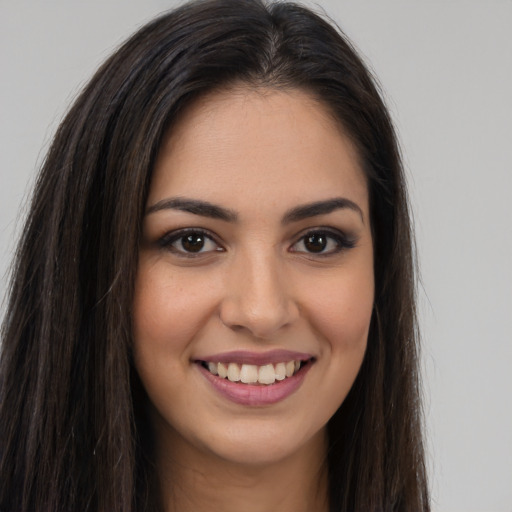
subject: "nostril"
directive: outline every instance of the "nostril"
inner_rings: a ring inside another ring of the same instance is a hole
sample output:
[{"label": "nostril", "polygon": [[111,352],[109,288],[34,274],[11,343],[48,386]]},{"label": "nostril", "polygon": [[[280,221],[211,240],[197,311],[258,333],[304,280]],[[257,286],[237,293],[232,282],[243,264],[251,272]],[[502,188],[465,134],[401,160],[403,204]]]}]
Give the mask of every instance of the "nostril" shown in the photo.
[{"label": "nostril", "polygon": [[237,296],[225,299],[221,304],[219,314],[221,322],[232,330],[239,332],[246,330],[254,337],[264,339],[274,336],[276,332],[294,323],[299,318],[299,310],[296,304],[290,298],[284,297],[280,297],[275,300],[266,299],[263,297],[256,301],[254,297],[243,297],[239,293]]}]

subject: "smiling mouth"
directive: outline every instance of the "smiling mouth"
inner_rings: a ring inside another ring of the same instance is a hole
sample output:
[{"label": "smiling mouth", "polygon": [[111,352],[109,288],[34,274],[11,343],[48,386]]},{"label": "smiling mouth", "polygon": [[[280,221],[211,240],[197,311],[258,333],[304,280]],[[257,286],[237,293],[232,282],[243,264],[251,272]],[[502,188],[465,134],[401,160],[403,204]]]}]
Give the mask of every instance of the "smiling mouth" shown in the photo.
[{"label": "smiling mouth", "polygon": [[260,365],[248,364],[240,364],[233,362],[216,362],[198,361],[199,364],[213,375],[231,382],[237,383],[268,386],[285,380],[297,374],[303,367],[312,363],[314,358],[306,360],[293,360],[271,364]]}]

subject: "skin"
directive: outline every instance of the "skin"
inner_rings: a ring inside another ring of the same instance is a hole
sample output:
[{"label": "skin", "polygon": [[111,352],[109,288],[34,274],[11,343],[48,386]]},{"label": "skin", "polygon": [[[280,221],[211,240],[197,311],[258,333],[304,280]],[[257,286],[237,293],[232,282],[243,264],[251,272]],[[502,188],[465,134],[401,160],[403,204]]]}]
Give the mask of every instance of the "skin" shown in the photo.
[{"label": "skin", "polygon": [[[163,142],[153,174],[144,221],[134,304],[135,365],[149,397],[163,503],[167,511],[296,511],[327,510],[326,424],[346,397],[356,377],[364,357],[374,297],[373,252],[366,181],[355,148],[324,107],[305,92],[246,88],[242,86],[208,95],[188,108]],[[202,374],[196,361],[210,355],[239,349],[259,353],[276,348],[309,353],[314,359],[299,388],[287,398],[271,405],[253,406],[234,403],[219,393]],[[237,220],[224,220],[166,207],[166,200],[179,197],[205,201],[228,210]],[[300,206],[337,198],[351,201],[351,206],[299,219],[286,220],[287,213]],[[168,235],[184,228],[200,228],[208,233],[201,251],[190,256],[183,247],[181,238]],[[305,243],[305,234],[327,228],[351,246],[345,247],[329,235],[319,254]]]}]

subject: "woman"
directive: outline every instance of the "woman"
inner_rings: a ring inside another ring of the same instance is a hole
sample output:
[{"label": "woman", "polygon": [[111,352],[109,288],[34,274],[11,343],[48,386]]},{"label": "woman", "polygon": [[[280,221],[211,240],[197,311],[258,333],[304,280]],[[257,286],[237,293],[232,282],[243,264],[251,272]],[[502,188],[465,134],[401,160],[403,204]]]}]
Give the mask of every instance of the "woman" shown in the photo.
[{"label": "woman", "polygon": [[181,510],[298,510],[311,511],[428,510],[418,386],[414,283],[408,208],[397,144],[386,109],[369,74],[343,35],[310,11],[292,4],[266,5],[259,1],[214,0],[186,5],[150,23],[125,43],[96,73],[59,128],[40,175],[16,259],[7,314],[4,322],[1,367],[1,510]]}]

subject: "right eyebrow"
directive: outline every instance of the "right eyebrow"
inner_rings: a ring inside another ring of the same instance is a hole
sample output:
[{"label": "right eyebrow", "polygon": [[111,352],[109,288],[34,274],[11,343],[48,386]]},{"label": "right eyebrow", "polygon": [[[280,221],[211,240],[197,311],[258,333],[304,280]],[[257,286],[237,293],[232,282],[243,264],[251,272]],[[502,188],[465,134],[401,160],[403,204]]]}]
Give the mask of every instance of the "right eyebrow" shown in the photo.
[{"label": "right eyebrow", "polygon": [[167,198],[160,201],[147,208],[145,214],[148,215],[163,210],[170,209],[182,211],[205,217],[223,220],[229,222],[235,222],[239,219],[237,213],[231,210],[213,204],[207,201],[178,197],[173,198]]}]

